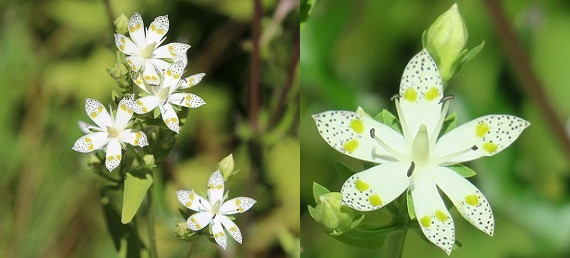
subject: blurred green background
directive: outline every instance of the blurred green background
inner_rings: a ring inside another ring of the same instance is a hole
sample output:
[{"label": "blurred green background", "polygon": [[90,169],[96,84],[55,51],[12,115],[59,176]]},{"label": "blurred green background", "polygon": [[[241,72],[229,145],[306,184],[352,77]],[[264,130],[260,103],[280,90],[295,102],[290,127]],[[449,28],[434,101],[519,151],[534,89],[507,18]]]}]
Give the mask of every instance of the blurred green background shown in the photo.
[{"label": "blurred green background", "polygon": [[[249,67],[252,50],[251,27],[254,7],[251,0],[122,1],[109,0],[114,18],[123,12],[129,17],[137,11],[141,14],[147,27],[156,16],[169,14],[170,28],[165,43],[178,42],[190,44],[188,74],[206,72],[206,77],[191,92],[202,97],[208,105],[189,111],[188,119],[167,162],[155,170],[157,195],[156,230],[159,257],[181,257],[189,251],[189,243],[179,240],[173,232],[180,205],[174,192],[180,189],[205,189],[207,181],[220,159],[232,153],[241,172],[225,185],[231,189],[230,197],[249,196],[259,201],[250,212],[236,216],[244,237],[244,245],[239,245],[230,238],[228,251],[222,252],[217,246],[202,239],[197,252],[197,257],[232,256],[243,257],[290,256],[298,253],[299,225],[299,82],[298,61],[290,68],[297,50],[299,9],[296,1],[263,0],[261,23],[261,83],[260,130],[255,134],[249,124]],[[69,0],[0,1],[0,70],[2,99],[0,107],[0,257],[118,257],[108,233],[99,198],[99,190],[103,181],[88,169],[83,158],[88,156],[71,150],[74,142],[83,134],[76,123],[80,120],[91,122],[84,112],[85,97],[94,98],[105,104],[111,101],[111,91],[119,88],[105,70],[116,62],[113,33],[104,0],[73,1]],[[280,95],[284,95],[281,113],[276,111]],[[288,79],[292,81],[289,92],[282,94]],[[147,243],[144,225],[140,225],[143,242]],[[258,150],[251,150],[252,142],[258,145]]]},{"label": "blurred green background", "polygon": [[[486,44],[481,53],[463,67],[450,83],[445,95],[454,94],[451,110],[457,112],[458,124],[488,114],[513,114],[533,123],[511,147],[497,155],[468,163],[479,174],[471,179],[489,199],[495,215],[496,227],[494,236],[490,237],[474,228],[452,208],[452,213],[456,226],[456,238],[463,243],[463,247],[452,252],[454,257],[568,257],[570,253],[570,156],[557,141],[536,105],[529,96],[511,68],[495,34],[488,13],[480,1],[457,1],[469,32],[468,49],[484,40]],[[380,251],[351,247],[327,235],[321,225],[316,224],[307,211],[307,205],[315,206],[312,194],[312,182],[316,182],[334,191],[340,191],[343,181],[335,171],[336,163],[354,165],[358,162],[335,151],[319,136],[310,115],[329,110],[356,110],[357,105],[373,115],[386,108],[395,114],[395,108],[389,97],[398,92],[402,71],[410,58],[421,50],[421,35],[437,17],[452,5],[454,1],[424,1],[420,0],[398,1],[346,1],[318,0],[301,32],[301,141],[302,145],[301,216],[301,248],[304,257],[380,257]],[[546,94],[558,117],[566,121],[570,116],[570,81],[567,76],[570,69],[570,3],[566,1],[514,1],[499,1],[505,9],[507,16],[530,59],[531,64],[543,84]],[[403,257],[448,257],[443,251],[425,240],[420,233],[409,231],[403,251]]]}]

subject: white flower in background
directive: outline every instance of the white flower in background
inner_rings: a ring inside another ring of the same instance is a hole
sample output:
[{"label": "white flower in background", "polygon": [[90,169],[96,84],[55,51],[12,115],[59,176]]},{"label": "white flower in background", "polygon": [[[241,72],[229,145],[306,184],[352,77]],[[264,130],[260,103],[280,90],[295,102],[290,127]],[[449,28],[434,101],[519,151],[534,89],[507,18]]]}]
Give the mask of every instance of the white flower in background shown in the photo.
[{"label": "white flower in background", "polygon": [[97,126],[90,125],[83,122],[79,123],[81,130],[87,134],[76,141],[72,149],[79,152],[86,153],[100,149],[106,146],[106,160],[105,165],[110,172],[119,165],[122,157],[122,144],[127,143],[136,146],[143,147],[148,145],[147,137],[143,132],[131,129],[127,129],[127,126],[132,117],[133,113],[131,108],[133,101],[133,95],[128,95],[120,101],[114,120],[102,104],[96,100],[87,98],[85,106],[86,113]]},{"label": "white flower in background", "polygon": [[437,139],[449,106],[448,98],[443,97],[442,82],[436,65],[425,49],[411,59],[404,71],[400,87],[399,96],[395,100],[403,135],[384,124],[376,121],[360,108],[355,112],[343,111],[329,111],[314,115],[318,130],[327,143],[338,151],[355,158],[381,164],[353,175],[344,184],[341,191],[343,204],[360,211],[369,211],[378,209],[388,204],[409,188],[411,192],[417,221],[427,239],[450,254],[455,241],[454,223],[437,189],[441,189],[453,203],[460,214],[474,226],[492,236],[494,228],[494,218],[488,201],[476,187],[463,177],[446,166],[494,155],[510,145],[530,123],[518,117],[507,115],[490,115],[481,117],[460,126]]},{"label": "white flower in background", "polygon": [[133,106],[133,111],[138,114],[145,114],[156,108],[159,108],[163,119],[168,128],[177,133],[179,132],[179,120],[172,104],[185,107],[194,108],[201,106],[205,104],[204,100],[196,95],[188,93],[176,92],[180,89],[187,89],[199,83],[205,74],[203,73],[193,75],[181,80],[181,76],[186,65],[183,61],[179,61],[174,63],[163,72],[160,77],[161,79],[159,86],[152,86],[148,84],[142,79],[140,74],[133,79],[136,85],[150,95],[138,99]]},{"label": "white flower in background", "polygon": [[216,242],[225,250],[227,243],[226,235],[223,228],[239,243],[242,244],[242,236],[240,230],[234,222],[225,215],[229,215],[246,212],[257,202],[253,199],[248,197],[239,197],[224,201],[224,180],[222,175],[219,171],[215,171],[210,177],[208,185],[208,199],[203,198],[193,191],[181,190],[177,192],[177,197],[181,204],[190,209],[197,212],[188,218],[187,224],[190,229],[196,231],[200,230],[210,224],[212,225],[212,233]]},{"label": "white flower in background", "polygon": [[170,60],[187,62],[186,52],[190,47],[190,45],[179,43],[172,43],[160,46],[164,40],[169,28],[168,16],[160,16],[155,19],[145,31],[143,21],[139,13],[135,13],[129,20],[128,29],[130,38],[120,34],[115,34],[115,42],[118,49],[127,55],[126,60],[132,71],[137,72],[142,71],[142,78],[148,83],[152,85],[158,85],[160,81],[159,74],[170,66]]}]

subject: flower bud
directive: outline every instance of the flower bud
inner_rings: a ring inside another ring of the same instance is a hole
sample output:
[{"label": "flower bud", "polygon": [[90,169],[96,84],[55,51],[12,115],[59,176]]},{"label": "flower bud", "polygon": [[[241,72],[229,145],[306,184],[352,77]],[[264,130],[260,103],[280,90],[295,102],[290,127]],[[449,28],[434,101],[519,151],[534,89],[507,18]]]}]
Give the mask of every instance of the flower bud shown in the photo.
[{"label": "flower bud", "polygon": [[155,160],[153,155],[151,154],[147,154],[143,156],[144,165],[147,167],[154,167],[155,163]]},{"label": "flower bud", "polygon": [[186,221],[178,221],[176,225],[174,231],[175,235],[182,240],[188,241],[190,237],[194,235],[196,233],[195,232],[189,229]]},{"label": "flower bud", "polygon": [[109,71],[110,75],[115,79],[120,79],[126,76],[128,72],[126,66],[120,63],[116,63]]},{"label": "flower bud", "polygon": [[357,219],[354,211],[348,207],[340,205],[341,197],[341,193],[337,192],[329,192],[319,196],[317,205],[311,212],[312,217],[326,228],[326,231],[334,235],[339,235],[352,229],[356,225],[352,225]]},{"label": "flower bud", "polygon": [[231,154],[227,156],[218,163],[218,169],[222,174],[223,175],[225,180],[227,180],[231,175],[234,169],[234,163],[233,154]]},{"label": "flower bud", "polygon": [[458,9],[457,4],[454,4],[450,9],[437,18],[435,22],[429,27],[428,31],[424,35],[424,46],[430,55],[434,59],[438,66],[441,75],[444,82],[449,80],[459,68],[463,61],[464,49],[466,45],[468,37],[468,32]]},{"label": "flower bud", "polygon": [[113,23],[114,23],[116,32],[120,34],[126,34],[128,29],[128,23],[129,21],[127,17],[122,13],[117,19],[115,19]]}]

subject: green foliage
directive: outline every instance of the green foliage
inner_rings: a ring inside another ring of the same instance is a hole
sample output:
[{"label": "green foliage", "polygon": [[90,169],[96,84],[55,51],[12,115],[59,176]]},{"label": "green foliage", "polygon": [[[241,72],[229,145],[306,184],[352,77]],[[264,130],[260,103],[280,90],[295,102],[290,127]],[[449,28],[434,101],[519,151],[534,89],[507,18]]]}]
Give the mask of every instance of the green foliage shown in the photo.
[{"label": "green foliage", "polygon": [[455,165],[449,166],[447,167],[453,170],[462,176],[467,178],[470,177],[477,175],[477,174],[475,171],[470,168],[460,164],[457,165]]},{"label": "green foliage", "polygon": [[129,223],[133,218],[138,210],[145,196],[147,191],[150,187],[152,185],[153,181],[150,171],[140,171],[138,172],[126,172],[126,175],[124,183],[124,190],[123,203],[121,217],[121,222],[125,224]]},{"label": "green foliage", "polygon": [[302,29],[304,25],[307,21],[309,17],[314,5],[316,1],[317,0],[301,0],[300,5],[301,14],[300,15],[300,28]]},{"label": "green foliage", "polygon": [[391,128],[398,132],[402,133],[402,131],[400,123],[396,117],[396,116],[392,114],[392,113],[385,109],[384,109],[374,117],[374,119],[389,126]]}]

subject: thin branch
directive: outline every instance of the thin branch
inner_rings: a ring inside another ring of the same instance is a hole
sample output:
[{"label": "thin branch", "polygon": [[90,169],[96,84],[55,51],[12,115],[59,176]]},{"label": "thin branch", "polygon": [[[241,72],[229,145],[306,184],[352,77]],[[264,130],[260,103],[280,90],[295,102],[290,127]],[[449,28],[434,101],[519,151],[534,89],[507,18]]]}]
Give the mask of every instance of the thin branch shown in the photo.
[{"label": "thin branch", "polygon": [[277,122],[279,117],[283,111],[287,98],[296,76],[297,67],[299,62],[300,54],[300,34],[301,33],[297,32],[294,49],[290,62],[288,66],[288,75],[286,83],[283,90],[280,95],[277,107],[271,119],[271,125]]},{"label": "thin branch", "polygon": [[528,94],[535,103],[547,121],[553,133],[560,143],[568,155],[570,155],[570,139],[566,135],[563,123],[557,116],[544,91],[543,87],[536,74],[533,70],[527,57],[507,20],[506,15],[499,1],[495,0],[485,0],[483,2],[491,19],[497,37],[502,46],[508,60],[514,71],[515,71]]},{"label": "thin branch", "polygon": [[250,67],[250,123],[255,133],[259,132],[258,123],[258,117],[260,105],[260,77],[261,73],[260,56],[260,36],[262,13],[262,5],[261,0],[254,0],[254,15],[251,27],[252,35],[253,51],[251,56]]},{"label": "thin branch", "polygon": [[112,9],[110,2],[110,0],[103,0],[104,4],[105,4],[105,8],[107,12],[107,15],[109,19],[111,31],[114,33],[115,32],[114,19],[115,15],[114,17]]}]

